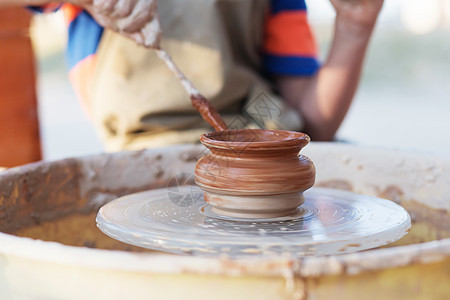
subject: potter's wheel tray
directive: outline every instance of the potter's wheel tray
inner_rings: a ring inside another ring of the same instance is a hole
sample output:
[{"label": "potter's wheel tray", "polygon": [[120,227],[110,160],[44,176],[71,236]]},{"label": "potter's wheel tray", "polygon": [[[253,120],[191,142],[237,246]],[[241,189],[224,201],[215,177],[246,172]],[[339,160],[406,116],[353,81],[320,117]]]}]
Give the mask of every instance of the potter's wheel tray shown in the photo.
[{"label": "potter's wheel tray", "polygon": [[201,190],[195,186],[181,186],[167,189],[152,190],[125,196],[112,201],[101,208],[97,217],[97,225],[104,233],[117,240],[145,248],[183,254],[208,255],[227,255],[231,257],[250,255],[274,255],[287,254],[295,256],[314,255],[327,255],[353,252],[381,246],[397,240],[404,236],[412,225],[407,212],[400,206],[391,201],[332,189],[314,188],[305,192],[306,201],[295,214],[287,217],[271,219],[240,219],[216,215],[204,201]]}]

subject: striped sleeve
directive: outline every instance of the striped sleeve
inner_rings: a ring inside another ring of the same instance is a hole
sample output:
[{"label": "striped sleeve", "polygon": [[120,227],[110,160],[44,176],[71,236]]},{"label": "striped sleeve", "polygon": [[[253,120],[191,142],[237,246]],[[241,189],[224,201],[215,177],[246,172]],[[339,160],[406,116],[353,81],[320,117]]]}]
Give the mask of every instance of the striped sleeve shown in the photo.
[{"label": "striped sleeve", "polygon": [[70,69],[69,74],[69,78],[76,94],[81,103],[83,108],[88,115],[90,111],[89,104],[90,85],[93,81],[93,77],[96,66],[96,54],[99,43],[103,33],[103,29],[93,18],[89,13],[79,7],[69,4],[64,4],[61,8],[64,14],[68,28],[68,39],[66,53],[67,61]]},{"label": "striped sleeve", "polygon": [[70,69],[69,74],[69,78],[76,94],[81,103],[84,110],[89,114],[89,94],[90,86],[96,66],[96,52],[104,30],[94,19],[88,12],[79,7],[69,3],[59,4],[53,3],[48,5],[33,7],[29,8],[36,12],[52,12],[58,10],[62,11],[68,28],[68,37],[66,53],[66,58]]},{"label": "striped sleeve", "polygon": [[88,57],[95,54],[97,50],[104,29],[94,20],[90,14],[78,7],[68,4],[64,4],[62,8],[68,27],[68,43],[66,52],[69,68],[72,69],[79,63]]},{"label": "striped sleeve", "polygon": [[267,73],[277,75],[311,76],[317,72],[319,65],[317,58],[317,49],[314,37],[307,21],[306,5],[304,0],[271,0],[271,9],[267,18],[265,26],[264,49],[263,64]]}]

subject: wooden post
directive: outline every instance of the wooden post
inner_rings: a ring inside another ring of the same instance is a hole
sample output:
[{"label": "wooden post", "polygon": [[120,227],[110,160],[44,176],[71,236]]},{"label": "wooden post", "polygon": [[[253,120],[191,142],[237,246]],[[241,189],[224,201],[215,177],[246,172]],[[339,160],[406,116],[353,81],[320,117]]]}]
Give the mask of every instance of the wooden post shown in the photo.
[{"label": "wooden post", "polygon": [[41,160],[41,152],[38,117],[37,113],[35,65],[31,41],[29,35],[30,15],[24,8],[0,8],[0,15],[0,166],[10,167]]}]

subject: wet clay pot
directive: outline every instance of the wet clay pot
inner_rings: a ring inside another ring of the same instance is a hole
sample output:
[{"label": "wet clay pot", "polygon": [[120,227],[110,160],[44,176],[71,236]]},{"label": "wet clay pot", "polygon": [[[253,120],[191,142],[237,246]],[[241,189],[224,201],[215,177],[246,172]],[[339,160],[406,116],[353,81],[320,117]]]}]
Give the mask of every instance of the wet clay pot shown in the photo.
[{"label": "wet clay pot", "polygon": [[309,143],[310,139],[306,134],[292,131],[263,130],[259,129],[247,129],[245,130],[227,130],[202,135],[200,141],[212,152],[199,160],[195,169],[195,180],[204,192],[204,200],[212,206],[213,212],[227,216],[245,218],[269,218],[285,216],[295,213],[298,207],[304,203],[303,192],[313,186],[315,179],[315,168],[311,160],[305,156],[299,154],[300,150]]}]

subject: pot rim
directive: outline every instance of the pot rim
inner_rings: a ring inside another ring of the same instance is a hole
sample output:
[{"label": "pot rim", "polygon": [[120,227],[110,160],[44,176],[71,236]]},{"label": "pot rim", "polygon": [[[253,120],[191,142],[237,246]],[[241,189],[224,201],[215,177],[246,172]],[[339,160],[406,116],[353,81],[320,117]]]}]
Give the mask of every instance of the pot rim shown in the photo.
[{"label": "pot rim", "polygon": [[[284,130],[247,129],[228,129],[228,130],[212,132],[201,135],[200,139],[201,143],[209,148],[231,149],[239,149],[264,150],[271,149],[275,150],[298,147],[302,148],[310,142],[310,138],[307,134],[300,132]],[[239,134],[248,134],[250,141],[242,141],[235,138]],[[260,140],[263,135],[264,132],[267,140]],[[281,137],[279,138],[270,139],[273,137]],[[267,133],[271,133],[271,135],[267,135]]]}]

